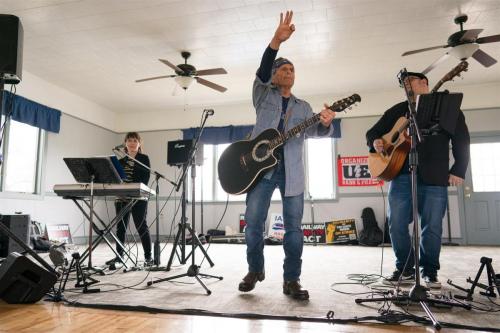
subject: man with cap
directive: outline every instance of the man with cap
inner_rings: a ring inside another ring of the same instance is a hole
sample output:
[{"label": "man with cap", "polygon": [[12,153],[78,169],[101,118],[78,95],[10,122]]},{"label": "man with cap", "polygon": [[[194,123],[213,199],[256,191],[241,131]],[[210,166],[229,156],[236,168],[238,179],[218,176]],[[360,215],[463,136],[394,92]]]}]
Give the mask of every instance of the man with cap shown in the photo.
[{"label": "man with cap", "polygon": [[[463,113],[459,111],[455,132],[453,136],[438,128],[433,131],[428,131],[424,128],[420,128],[424,137],[424,141],[418,144],[417,189],[418,213],[420,217],[421,230],[420,251],[420,267],[423,280],[428,288],[441,288],[437,273],[440,268],[439,258],[441,246],[442,224],[448,201],[447,185],[457,186],[463,183],[469,159],[469,150],[470,138]],[[392,275],[384,279],[385,284],[412,283],[415,275],[413,247],[409,232],[409,226],[412,222],[411,179],[408,156],[398,175],[390,182],[388,198],[389,204],[388,210],[389,228],[393,249],[396,257],[396,268]],[[404,101],[387,110],[374,126],[366,134],[367,144],[371,152],[381,152],[385,149],[381,137],[392,129],[398,119],[405,116],[409,110],[408,101]],[[407,86],[411,86],[414,98],[419,95],[429,94],[428,78],[422,73],[409,72],[406,77],[401,78]],[[454,164],[449,169],[449,145],[451,139]]]},{"label": "man with cap", "polygon": [[[332,121],[336,114],[325,107],[320,113],[320,122],[308,128],[289,140],[276,151],[279,161],[275,167],[264,175],[247,194],[245,218],[246,222],[245,238],[247,246],[248,273],[239,284],[238,290],[245,292],[253,290],[257,282],[264,280],[264,230],[271,198],[275,188],[279,188],[282,200],[285,232],[283,242],[285,257],[283,267],[283,293],[299,300],[309,300],[309,293],[301,285],[299,281],[301,275],[303,240],[301,225],[303,214],[305,181],[303,159],[303,147],[305,137],[330,136],[333,132]],[[283,132],[299,124],[314,115],[311,106],[306,102],[295,97],[291,92],[295,77],[294,66],[290,60],[283,58],[276,58],[279,47],[294,33],[295,27],[292,23],[293,11],[287,11],[285,15],[280,14],[280,22],[270,43],[264,53],[253,86],[253,102],[256,112],[256,123],[252,132],[252,139],[268,128],[275,128]]]}]

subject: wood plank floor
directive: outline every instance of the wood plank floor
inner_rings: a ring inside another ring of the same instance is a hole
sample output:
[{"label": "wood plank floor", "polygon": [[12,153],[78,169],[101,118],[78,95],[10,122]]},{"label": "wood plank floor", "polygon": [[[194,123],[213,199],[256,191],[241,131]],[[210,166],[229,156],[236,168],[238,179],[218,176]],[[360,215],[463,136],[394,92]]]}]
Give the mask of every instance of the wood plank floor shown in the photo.
[{"label": "wood plank floor", "polygon": [[[273,320],[254,320],[182,315],[156,314],[134,312],[77,308],[58,303],[45,302],[41,301],[36,304],[24,305],[9,305],[0,300],[0,332],[141,332],[167,332],[186,333],[190,332],[219,333],[273,333],[290,332],[294,333],[311,332],[365,332],[370,333],[393,332],[432,332],[433,328],[387,325],[345,325]],[[443,329],[439,332],[473,332],[466,330]]]}]

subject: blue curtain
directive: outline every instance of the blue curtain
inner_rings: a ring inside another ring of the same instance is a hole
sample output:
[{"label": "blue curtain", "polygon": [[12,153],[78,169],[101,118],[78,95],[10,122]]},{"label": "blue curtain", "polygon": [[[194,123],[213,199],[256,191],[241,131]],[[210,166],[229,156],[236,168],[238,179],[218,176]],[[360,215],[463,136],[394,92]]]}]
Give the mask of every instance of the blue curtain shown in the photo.
[{"label": "blue curtain", "polygon": [[333,128],[334,130],[331,136],[331,137],[336,138],[341,138],[341,119],[334,119],[332,123]]},{"label": "blue curtain", "polygon": [[48,107],[18,95],[14,95],[7,91],[3,91],[2,108],[1,107],[2,114],[7,115],[7,113],[12,111],[11,115],[12,119],[33,126],[56,133],[59,133],[60,129],[60,123],[61,111]]},{"label": "blue curtain", "polygon": [[[231,143],[240,140],[246,139],[251,133],[253,126],[225,126],[223,127],[208,127],[204,128],[200,141],[206,144],[216,144]],[[190,128],[182,130],[184,140],[193,139],[198,135],[199,128]]]},{"label": "blue curtain", "polygon": [[[253,126],[225,126],[223,127],[210,127],[204,128],[200,141],[206,144],[216,144],[231,143],[237,141],[246,139],[250,136]],[[190,128],[182,130],[183,134],[183,139],[186,140],[194,139],[198,134],[199,128]],[[332,136],[334,138],[341,138],[341,119],[334,119],[332,124],[334,128]]]}]

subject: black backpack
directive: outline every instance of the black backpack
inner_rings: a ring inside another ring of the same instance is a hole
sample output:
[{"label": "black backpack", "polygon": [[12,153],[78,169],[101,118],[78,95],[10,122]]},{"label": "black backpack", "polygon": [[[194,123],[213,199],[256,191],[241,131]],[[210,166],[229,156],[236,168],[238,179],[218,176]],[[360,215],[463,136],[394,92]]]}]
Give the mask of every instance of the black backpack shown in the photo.
[{"label": "black backpack", "polygon": [[377,246],[381,244],[383,240],[383,234],[381,230],[378,226],[373,209],[369,207],[363,209],[361,217],[363,221],[363,229],[359,235],[359,244],[366,246]]}]

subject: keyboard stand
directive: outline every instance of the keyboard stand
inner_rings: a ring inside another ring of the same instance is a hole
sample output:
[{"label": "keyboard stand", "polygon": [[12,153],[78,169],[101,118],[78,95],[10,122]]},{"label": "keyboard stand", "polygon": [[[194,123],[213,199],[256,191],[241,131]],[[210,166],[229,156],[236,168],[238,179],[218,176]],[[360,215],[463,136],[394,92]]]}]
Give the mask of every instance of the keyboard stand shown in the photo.
[{"label": "keyboard stand", "polygon": [[[128,268],[127,261],[127,257],[132,262],[132,266],[137,266],[137,258],[132,258],[129,252],[125,248],[124,244],[122,244],[112,230],[132,208],[139,199],[137,198],[132,198],[127,204],[111,221],[109,224],[106,224],[98,215],[95,211],[93,212],[95,218],[92,224],[92,228],[97,235],[98,235],[96,239],[92,241],[92,248],[89,247],[82,253],[80,261],[84,261],[89,255],[90,251],[93,251],[99,244],[103,240],[104,240],[116,256],[123,264],[125,268]],[[90,215],[78,201],[82,201],[90,210],[90,203],[85,198],[77,197],[64,197],[72,200],[76,204],[87,220],[91,223]],[[120,245],[124,250],[124,256],[122,257],[119,255],[115,248],[107,237],[108,235],[112,237],[114,241]],[[96,224],[97,220],[100,224],[101,228]]]}]

